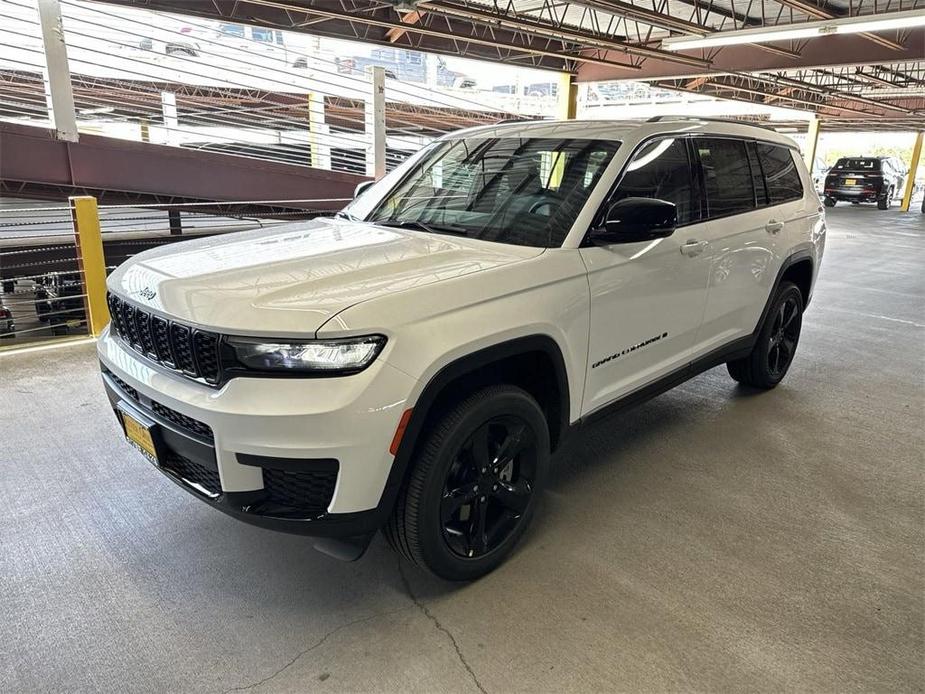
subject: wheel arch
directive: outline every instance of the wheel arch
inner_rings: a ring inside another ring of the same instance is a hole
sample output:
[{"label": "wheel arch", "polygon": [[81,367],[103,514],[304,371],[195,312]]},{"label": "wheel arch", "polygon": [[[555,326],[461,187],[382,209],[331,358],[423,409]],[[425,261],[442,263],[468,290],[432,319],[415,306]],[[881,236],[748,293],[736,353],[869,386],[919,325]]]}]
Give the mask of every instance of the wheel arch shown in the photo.
[{"label": "wheel arch", "polygon": [[[563,439],[568,429],[570,412],[570,394],[568,376],[564,356],[558,343],[548,335],[537,334],[508,340],[488,346],[460,357],[442,366],[429,380],[416,400],[396,454],[380,504],[380,512],[390,513],[398,492],[410,469],[410,464],[430,420],[435,417],[448,405],[474,390],[492,383],[509,383],[522,387],[538,400],[549,425],[551,442],[553,451]],[[547,371],[542,371],[543,366],[549,367]]]},{"label": "wheel arch", "polygon": [[814,278],[814,262],[812,254],[807,248],[796,251],[784,260],[779,270],[768,297],[764,308],[753,332],[752,337],[756,339],[762,327],[770,310],[776,293],[782,282],[791,281],[795,283],[803,295],[804,303],[804,310],[808,305],[811,297]]}]

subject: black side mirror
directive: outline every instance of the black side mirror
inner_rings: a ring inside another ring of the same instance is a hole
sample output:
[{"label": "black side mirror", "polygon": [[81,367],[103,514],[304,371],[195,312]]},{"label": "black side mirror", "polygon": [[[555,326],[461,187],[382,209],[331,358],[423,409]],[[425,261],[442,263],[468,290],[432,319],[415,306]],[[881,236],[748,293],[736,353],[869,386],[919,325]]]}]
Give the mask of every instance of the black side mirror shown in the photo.
[{"label": "black side mirror", "polygon": [[355,187],[354,194],[354,198],[358,197],[366,190],[376,182],[375,180],[368,180],[360,183]]},{"label": "black side mirror", "polygon": [[608,208],[602,226],[591,230],[590,235],[591,242],[604,244],[627,243],[645,241],[670,236],[677,228],[677,212],[675,204],[661,199],[630,197],[619,200]]}]

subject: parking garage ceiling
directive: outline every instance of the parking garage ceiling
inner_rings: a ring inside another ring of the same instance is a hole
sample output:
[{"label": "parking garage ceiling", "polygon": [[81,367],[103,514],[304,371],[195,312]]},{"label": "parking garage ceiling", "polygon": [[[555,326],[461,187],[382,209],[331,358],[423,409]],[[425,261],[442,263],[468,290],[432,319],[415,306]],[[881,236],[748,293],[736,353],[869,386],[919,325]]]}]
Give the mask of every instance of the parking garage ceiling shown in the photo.
[{"label": "parking garage ceiling", "polygon": [[580,80],[641,80],[666,88],[815,112],[832,129],[925,129],[925,28],[825,35],[817,37],[674,51],[663,49],[661,40],[672,37],[711,37],[720,33],[859,17],[872,18],[925,9],[925,0],[577,0],[403,0],[102,0],[110,3],[244,22],[326,36],[537,68],[571,71]]}]

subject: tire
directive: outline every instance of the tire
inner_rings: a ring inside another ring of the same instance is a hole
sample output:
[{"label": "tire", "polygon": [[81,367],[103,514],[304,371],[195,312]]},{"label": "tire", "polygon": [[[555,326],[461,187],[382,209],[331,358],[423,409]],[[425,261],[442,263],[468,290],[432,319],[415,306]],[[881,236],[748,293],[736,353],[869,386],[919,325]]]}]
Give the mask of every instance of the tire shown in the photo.
[{"label": "tire", "polygon": [[778,288],[760,331],[752,352],[746,357],[728,362],[727,367],[730,376],[739,383],[761,389],[771,389],[778,385],[789,369],[798,345],[802,322],[802,316],[804,304],[802,294],[797,286],[790,282],[783,282]]},{"label": "tire", "polygon": [[[473,580],[492,571],[504,561],[530,523],[544,483],[550,455],[550,442],[547,422],[537,402],[522,389],[509,385],[494,385],[478,391],[452,406],[433,423],[418,449],[416,460],[399,493],[393,512],[382,531],[391,546],[408,560],[442,578],[457,581]],[[501,455],[506,446],[514,456]],[[501,458],[502,464],[492,467]]]},{"label": "tire", "polygon": [[892,204],[893,198],[894,193],[892,188],[890,188],[887,194],[883,198],[878,198],[877,202],[877,206],[879,210],[886,210],[890,208]]},{"label": "tire", "polygon": [[836,200],[830,197],[825,197],[823,203],[825,207],[833,208],[836,204]]}]

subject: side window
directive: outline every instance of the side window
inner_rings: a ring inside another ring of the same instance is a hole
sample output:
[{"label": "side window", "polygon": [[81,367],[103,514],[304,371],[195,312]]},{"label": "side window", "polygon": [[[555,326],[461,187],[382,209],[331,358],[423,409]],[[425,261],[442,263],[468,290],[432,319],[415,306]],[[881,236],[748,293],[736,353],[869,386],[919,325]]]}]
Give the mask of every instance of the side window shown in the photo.
[{"label": "side window", "polygon": [[745,142],[740,140],[721,138],[697,138],[695,142],[698,150],[703,172],[709,218],[720,217],[749,211],[755,208],[755,192]]},{"label": "side window", "polygon": [[699,219],[699,201],[694,195],[692,171],[685,138],[666,138],[649,142],[638,151],[628,166],[611,201],[615,201],[629,197],[642,197],[662,199],[676,204],[679,224],[687,224]]},{"label": "side window", "polygon": [[756,148],[764,175],[771,204],[778,204],[788,201],[800,199],[804,193],[798,169],[792,151],[786,147],[758,142]]}]

